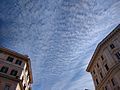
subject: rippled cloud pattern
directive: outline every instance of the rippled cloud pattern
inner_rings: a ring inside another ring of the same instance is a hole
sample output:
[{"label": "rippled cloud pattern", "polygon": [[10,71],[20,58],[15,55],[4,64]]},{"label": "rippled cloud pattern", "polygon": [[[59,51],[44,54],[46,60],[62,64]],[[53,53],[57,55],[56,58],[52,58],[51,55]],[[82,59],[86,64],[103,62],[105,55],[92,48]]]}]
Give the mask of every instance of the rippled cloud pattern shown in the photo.
[{"label": "rippled cloud pattern", "polygon": [[32,65],[33,77],[34,81],[33,86],[33,90],[83,90],[87,89],[94,90],[94,88],[91,76],[85,70],[95,49],[97,45],[108,33],[112,31],[113,28],[120,23],[120,0],[0,0],[0,45],[7,47],[23,54],[27,54],[30,56]]}]

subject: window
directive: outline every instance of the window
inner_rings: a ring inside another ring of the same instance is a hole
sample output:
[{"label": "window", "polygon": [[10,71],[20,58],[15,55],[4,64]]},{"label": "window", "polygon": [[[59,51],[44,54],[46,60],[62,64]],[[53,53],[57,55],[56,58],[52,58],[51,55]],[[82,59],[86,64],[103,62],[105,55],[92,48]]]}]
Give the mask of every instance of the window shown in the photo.
[{"label": "window", "polygon": [[114,55],[116,55],[117,59],[120,59],[120,52],[118,52]]},{"label": "window", "polygon": [[9,57],[8,56],[7,61],[12,62],[13,62],[14,57],[13,59],[13,57]]},{"label": "window", "polygon": [[11,75],[16,76],[18,72],[16,70],[12,70],[10,74]]},{"label": "window", "polygon": [[108,72],[109,68],[107,64],[105,64],[105,67]]},{"label": "window", "polygon": [[1,50],[0,53],[3,53]]},{"label": "window", "polygon": [[3,66],[0,71],[0,72],[7,73],[8,69],[8,67]]},{"label": "window", "polygon": [[95,70],[93,70],[93,74],[95,74]]},{"label": "window", "polygon": [[111,79],[112,85],[115,86],[115,80],[113,79]]},{"label": "window", "polygon": [[10,90],[10,86],[9,85],[5,85],[4,90]]},{"label": "window", "polygon": [[101,59],[104,60],[104,58],[105,57],[101,56]]},{"label": "window", "polygon": [[24,90],[26,89],[25,83],[24,85]]},{"label": "window", "polygon": [[97,66],[99,69],[99,64],[97,62]]},{"label": "window", "polygon": [[114,44],[111,44],[110,47],[112,49],[116,48],[115,47]]},{"label": "window", "polygon": [[109,87],[105,86],[105,90],[108,90],[108,88]]},{"label": "window", "polygon": [[97,86],[99,83],[97,78],[96,81]]},{"label": "window", "polygon": [[103,78],[103,76],[101,72],[100,73],[101,78]]},{"label": "window", "polygon": [[22,63],[22,61],[18,60],[16,60],[15,64],[21,65]]}]

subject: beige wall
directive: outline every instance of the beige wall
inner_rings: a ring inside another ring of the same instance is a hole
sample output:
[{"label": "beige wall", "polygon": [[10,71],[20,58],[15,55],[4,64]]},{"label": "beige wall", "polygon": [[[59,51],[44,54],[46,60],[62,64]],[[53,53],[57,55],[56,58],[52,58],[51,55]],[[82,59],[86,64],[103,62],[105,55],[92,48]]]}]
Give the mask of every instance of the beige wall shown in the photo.
[{"label": "beige wall", "polygon": [[[22,65],[19,65],[15,64],[16,60],[19,59],[20,61],[20,59],[10,55],[4,54],[1,53],[0,56],[0,67],[1,69],[3,65],[4,66],[9,67],[7,74],[7,75],[11,76],[10,73],[12,69],[13,71],[13,69],[18,71],[17,76],[19,76],[20,77],[23,69],[24,67],[25,62],[22,60]],[[13,62],[6,61],[6,60],[8,56],[10,56],[14,58]],[[14,77],[14,76],[13,75],[13,77]]]},{"label": "beige wall", "polygon": [[[28,65],[26,61],[27,60],[24,60],[15,56],[11,54],[6,54],[8,53],[2,52],[0,50],[0,71],[2,67],[5,66],[9,68],[7,72],[7,73],[0,72],[0,90],[4,90],[3,87],[4,89],[5,85],[9,85],[10,86],[10,90],[23,90],[24,84],[26,87],[26,89],[24,90],[29,90],[30,87],[31,89],[30,85],[30,81],[29,83],[30,79],[30,75],[29,77],[30,74],[28,70],[29,68],[28,69]],[[10,73],[13,69],[19,72],[17,74],[16,76],[10,75]],[[13,62],[11,62],[7,61],[8,56],[12,57],[14,58]],[[22,64],[20,65],[15,64],[16,60],[21,60],[22,62]],[[21,79],[22,83],[19,83]],[[17,75],[18,77],[18,78],[16,77]]]},{"label": "beige wall", "polygon": [[[99,47],[100,49],[94,59],[94,62],[91,67],[90,70],[95,86],[96,90],[105,90],[105,87],[108,86],[108,90],[120,90],[120,89],[115,89],[118,85],[120,88],[120,59],[117,58],[115,54],[117,53],[115,52],[120,52],[120,32],[116,34],[111,38],[108,39],[110,40],[107,40],[104,44],[103,43],[101,47]],[[113,87],[112,83],[111,79],[114,79],[116,83],[115,87],[114,85]],[[112,44],[114,44],[115,48],[113,49],[110,48],[111,43]],[[105,67],[106,63],[109,68],[108,72]],[[96,79],[98,80],[99,84],[97,85]],[[103,61],[101,57],[102,56],[104,57]],[[101,77],[100,73],[102,73],[102,76],[104,77]],[[95,75],[94,73],[93,71],[95,71]]]},{"label": "beige wall", "polygon": [[10,90],[16,90],[17,82],[6,78],[0,77],[0,90],[4,90],[5,86],[6,85],[10,86]]}]

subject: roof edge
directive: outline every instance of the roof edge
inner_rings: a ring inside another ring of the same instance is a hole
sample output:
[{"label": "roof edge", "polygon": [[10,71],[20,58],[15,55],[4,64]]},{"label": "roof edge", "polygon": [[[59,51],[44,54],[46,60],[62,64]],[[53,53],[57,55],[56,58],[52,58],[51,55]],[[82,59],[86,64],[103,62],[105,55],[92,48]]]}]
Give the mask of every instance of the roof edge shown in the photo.
[{"label": "roof edge", "polygon": [[26,61],[29,68],[28,68],[30,75],[31,83],[33,83],[33,77],[32,73],[31,62],[29,61],[31,61],[29,57],[26,55],[21,54],[10,49],[0,46],[0,50],[4,52],[12,55],[16,57],[21,58],[21,59]]},{"label": "roof edge", "polygon": [[100,47],[101,49],[101,45],[102,45],[110,38],[116,33],[118,32],[120,28],[120,24],[118,24],[113,30],[113,31],[108,34],[97,46],[90,61],[86,70],[88,72],[90,72],[91,65],[93,64],[95,56],[96,56],[99,51]]},{"label": "roof edge", "polygon": [[24,55],[10,49],[6,48],[2,46],[0,46],[0,50],[13,55],[14,56],[27,60],[25,59],[29,59],[27,55]]}]

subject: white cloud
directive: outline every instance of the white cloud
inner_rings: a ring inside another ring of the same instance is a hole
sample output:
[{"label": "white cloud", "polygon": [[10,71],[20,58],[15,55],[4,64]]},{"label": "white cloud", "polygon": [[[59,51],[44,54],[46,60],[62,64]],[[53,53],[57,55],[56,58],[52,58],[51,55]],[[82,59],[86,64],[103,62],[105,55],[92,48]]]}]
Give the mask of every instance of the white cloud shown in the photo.
[{"label": "white cloud", "polygon": [[[83,90],[86,88],[94,90],[90,74],[86,73],[85,72],[86,67],[96,47],[97,43],[105,37],[116,25],[120,23],[120,10],[119,12],[120,6],[120,0],[111,0],[107,1],[101,0],[52,0],[54,1],[49,0],[43,1],[45,0],[30,1],[32,0],[21,0],[17,2],[17,0],[12,0],[10,3],[9,0],[5,0],[0,3],[0,11],[2,11],[0,15],[0,19],[2,20],[2,27],[0,31],[0,36],[1,44],[11,48],[19,52],[24,53],[29,55],[32,61],[33,74],[34,78],[33,89],[37,90],[41,89],[42,90]],[[105,3],[102,6],[101,3]]]}]

